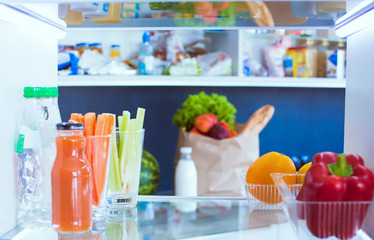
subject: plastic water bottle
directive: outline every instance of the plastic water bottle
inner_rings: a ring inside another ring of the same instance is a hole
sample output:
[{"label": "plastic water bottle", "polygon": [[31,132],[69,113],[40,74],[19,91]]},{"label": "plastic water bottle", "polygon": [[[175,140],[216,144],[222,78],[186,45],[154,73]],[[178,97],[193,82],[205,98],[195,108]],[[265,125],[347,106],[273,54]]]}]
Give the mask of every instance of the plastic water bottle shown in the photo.
[{"label": "plastic water bottle", "polygon": [[150,42],[150,34],[147,30],[143,35],[143,41],[140,47],[138,61],[138,69],[139,75],[153,75],[154,67],[154,66],[153,46]]},{"label": "plastic water bottle", "polygon": [[17,215],[18,225],[25,227],[34,227],[49,226],[51,221],[51,179],[50,181],[52,162],[50,144],[49,144],[45,119],[41,101],[42,89],[38,87],[24,87],[24,102],[16,149],[16,159],[18,188],[19,210]]},{"label": "plastic water bottle", "polygon": [[[181,156],[177,164],[175,175],[175,196],[184,196],[193,197],[197,196],[198,189],[197,186],[197,172],[195,164],[191,158],[192,148],[190,147],[182,147],[180,150]],[[185,202],[178,202],[177,207],[180,211],[185,212],[192,212],[196,210],[197,206],[197,202],[193,201],[189,202],[187,201]]]},{"label": "plastic water bottle", "polygon": [[44,87],[46,88],[42,88],[42,107],[44,114],[44,118],[46,122],[46,124],[48,139],[51,150],[51,164],[54,160],[56,155],[56,145],[55,140],[58,134],[56,128],[56,124],[60,123],[62,122],[60,113],[58,105],[58,88],[56,87]]}]

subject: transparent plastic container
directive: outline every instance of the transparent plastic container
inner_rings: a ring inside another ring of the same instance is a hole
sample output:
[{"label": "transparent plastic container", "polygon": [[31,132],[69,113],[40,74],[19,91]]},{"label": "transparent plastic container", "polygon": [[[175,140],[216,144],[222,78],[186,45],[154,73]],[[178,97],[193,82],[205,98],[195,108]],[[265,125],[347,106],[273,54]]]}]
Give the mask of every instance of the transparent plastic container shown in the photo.
[{"label": "transparent plastic container", "polygon": [[61,18],[61,19],[66,17],[68,13],[69,9],[69,4],[58,4],[58,17]]},{"label": "transparent plastic container", "polygon": [[268,185],[252,184],[248,184],[246,181],[246,172],[242,172],[241,175],[242,181],[244,185],[247,198],[248,202],[248,206],[252,209],[282,209],[282,203],[281,197],[275,185]]},{"label": "transparent plastic container", "polygon": [[122,22],[121,15],[121,3],[110,3],[108,15],[106,17],[96,18],[92,18],[92,20],[94,23],[103,24],[117,24]]},{"label": "transparent plastic container", "polygon": [[[275,183],[282,197],[284,203],[284,207],[287,217],[299,239],[308,239],[312,240],[319,239],[352,239],[357,240],[370,239],[362,229],[365,224],[365,218],[368,214],[368,210],[371,203],[370,201],[345,202],[337,201],[325,202],[319,201],[300,201],[295,199],[301,188],[305,174],[295,174],[273,173],[271,176]],[[291,178],[295,179],[296,176],[296,184],[287,184]]]},{"label": "transparent plastic container", "polygon": [[77,2],[75,3],[71,3],[70,6],[71,10],[76,11],[93,11],[98,9],[99,5],[99,3],[95,2]]},{"label": "transparent plastic container", "polygon": [[99,3],[98,8],[94,10],[91,10],[83,11],[82,15],[86,17],[97,18],[106,17],[108,15],[109,9],[109,3]]},{"label": "transparent plastic container", "polygon": [[65,18],[61,19],[68,25],[76,25],[83,24],[85,20],[82,14],[82,12],[76,11],[71,10],[70,6],[69,5],[68,11]]}]

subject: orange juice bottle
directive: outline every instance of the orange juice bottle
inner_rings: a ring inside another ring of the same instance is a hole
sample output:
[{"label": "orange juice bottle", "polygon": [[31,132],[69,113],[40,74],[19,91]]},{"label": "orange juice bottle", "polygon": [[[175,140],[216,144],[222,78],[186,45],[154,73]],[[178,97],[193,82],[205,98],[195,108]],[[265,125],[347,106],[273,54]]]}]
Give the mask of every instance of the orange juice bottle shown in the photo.
[{"label": "orange juice bottle", "polygon": [[85,145],[85,138],[83,135],[84,124],[80,123],[60,123],[56,125],[58,131],[58,135],[56,139],[56,143],[57,151],[56,158],[51,171],[52,191],[52,224],[54,229],[59,232],[66,233],[70,233],[85,232],[91,230],[92,202],[92,182],[91,169],[84,153]]}]

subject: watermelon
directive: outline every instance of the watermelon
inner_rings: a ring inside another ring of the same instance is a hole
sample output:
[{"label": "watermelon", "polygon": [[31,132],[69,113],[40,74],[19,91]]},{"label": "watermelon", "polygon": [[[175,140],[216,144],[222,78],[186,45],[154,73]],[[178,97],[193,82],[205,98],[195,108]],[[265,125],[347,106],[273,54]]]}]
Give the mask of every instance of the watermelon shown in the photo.
[{"label": "watermelon", "polygon": [[158,163],[154,156],[152,154],[145,150],[143,150],[140,177],[139,190],[138,194],[141,195],[152,195],[156,193],[159,184],[160,168]]}]

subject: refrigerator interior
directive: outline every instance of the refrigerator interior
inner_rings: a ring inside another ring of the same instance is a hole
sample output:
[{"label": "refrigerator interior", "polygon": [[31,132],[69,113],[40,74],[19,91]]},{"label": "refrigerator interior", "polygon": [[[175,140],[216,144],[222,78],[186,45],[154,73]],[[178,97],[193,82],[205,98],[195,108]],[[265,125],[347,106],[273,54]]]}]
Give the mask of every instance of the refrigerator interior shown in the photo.
[{"label": "refrigerator interior", "polygon": [[[58,40],[45,34],[34,32],[31,27],[26,28],[15,25],[2,19],[0,23],[1,35],[0,41],[1,65],[0,77],[2,86],[1,92],[2,100],[2,109],[5,116],[0,120],[2,135],[2,144],[0,148],[3,157],[0,175],[2,198],[0,198],[0,236],[16,225],[16,196],[14,152],[16,140],[17,125],[20,114],[23,87],[28,85],[57,86],[57,68],[56,70]],[[374,152],[371,141],[374,131],[370,124],[374,121],[374,115],[371,107],[374,97],[371,91],[373,85],[372,78],[374,71],[371,64],[374,53],[371,42],[374,38],[374,26],[371,26],[349,37],[347,51],[348,56],[347,65],[347,75],[344,148],[345,152],[351,152],[360,153],[366,161],[371,169],[374,169],[374,161],[371,156]],[[57,4],[52,5],[40,5],[35,9],[42,9],[40,13],[47,12],[57,16]],[[356,5],[357,1],[352,1],[351,5]]]}]

